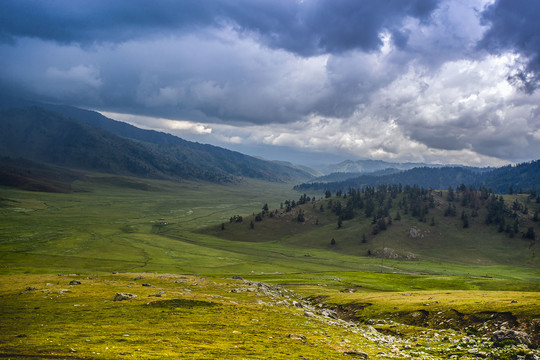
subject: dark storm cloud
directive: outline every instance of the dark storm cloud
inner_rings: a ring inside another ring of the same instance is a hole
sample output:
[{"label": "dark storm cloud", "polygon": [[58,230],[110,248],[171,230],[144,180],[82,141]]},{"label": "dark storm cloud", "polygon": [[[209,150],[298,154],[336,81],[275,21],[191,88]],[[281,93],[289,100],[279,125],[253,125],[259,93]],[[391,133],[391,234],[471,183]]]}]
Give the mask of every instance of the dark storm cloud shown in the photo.
[{"label": "dark storm cloud", "polygon": [[536,0],[497,0],[484,11],[482,20],[486,24],[490,26],[479,46],[493,52],[499,52],[511,50],[521,54],[527,58],[525,67],[517,70],[510,76],[510,80],[519,83],[526,92],[530,93],[536,89],[540,84],[540,1]]},{"label": "dark storm cloud", "polygon": [[[159,2],[135,0],[0,0],[0,93],[103,111],[145,127],[198,136],[197,141],[242,146],[276,146],[394,160],[497,164],[503,159],[528,160],[540,151],[539,108],[540,92],[531,92],[538,79],[539,30],[535,20],[540,0],[512,2],[485,0],[165,0]],[[521,92],[507,82],[511,67],[510,81],[528,89],[529,93]]]},{"label": "dark storm cloud", "polygon": [[[17,37],[32,37],[64,43],[92,44],[98,42],[122,42],[152,35],[175,34],[201,27],[233,26],[240,33],[244,32],[257,36],[269,47],[282,49],[304,56],[309,56],[324,53],[339,53],[354,49],[372,51],[381,47],[380,31],[387,30],[398,34],[397,29],[405,17],[413,17],[425,22],[438,4],[438,0],[414,0],[410,1],[394,0],[383,1],[371,0],[360,1],[352,0],[263,1],[241,0],[223,0],[211,1],[189,0],[180,1],[164,0],[158,3],[138,0],[106,1],[87,0],[59,1],[25,0],[3,0],[0,5],[0,41],[15,41]],[[395,38],[400,45],[404,44],[405,36],[401,34]]]},{"label": "dark storm cloud", "polygon": [[271,47],[284,49],[301,55],[308,56],[323,53],[340,53],[354,49],[360,49],[364,51],[372,51],[378,49],[382,44],[379,33],[384,30],[393,30],[399,26],[405,17],[413,17],[427,22],[430,15],[437,6],[438,0],[419,0],[409,1],[395,0],[383,1],[315,0],[302,2],[281,1],[277,8],[275,2],[270,2],[263,6],[259,6],[260,2],[248,2],[232,11],[234,21],[247,30],[256,32]]},{"label": "dark storm cloud", "polygon": [[0,3],[0,39],[13,41],[18,37],[31,37],[67,43],[91,44],[95,42],[120,42],[164,31],[176,31],[201,24],[212,24],[216,15],[209,2],[194,0],[177,1],[165,0],[159,2],[159,6],[155,3],[150,1],[130,0],[108,1],[92,0],[67,0],[61,1],[23,0],[5,0]]}]

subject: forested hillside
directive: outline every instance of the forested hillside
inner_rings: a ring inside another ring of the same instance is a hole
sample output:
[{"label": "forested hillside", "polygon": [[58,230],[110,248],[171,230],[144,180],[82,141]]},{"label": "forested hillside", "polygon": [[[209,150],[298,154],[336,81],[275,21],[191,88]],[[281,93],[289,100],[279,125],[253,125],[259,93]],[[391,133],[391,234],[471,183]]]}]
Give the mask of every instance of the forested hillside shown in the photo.
[{"label": "forested hillside", "polygon": [[430,168],[426,167],[410,169],[406,171],[380,175],[364,175],[340,181],[303,183],[295,187],[299,190],[304,191],[319,190],[344,191],[350,188],[363,188],[367,186],[376,186],[384,184],[407,185],[411,186],[416,185],[426,188],[437,189],[446,189],[450,187],[457,187],[463,184],[468,186],[485,187],[499,193],[540,191],[540,160],[513,166],[511,165],[495,169],[489,168],[446,167],[438,168]]},{"label": "forested hillside", "polygon": [[304,181],[311,178],[311,174],[302,169],[280,163],[266,161],[221,148],[187,141],[169,134],[140,129],[131,125],[112,120],[94,112],[68,107],[48,106],[57,110],[62,110],[63,114],[35,106],[22,108],[13,108],[0,111],[0,124],[3,130],[0,136],[0,155],[12,158],[24,158],[34,161],[74,168],[118,174],[155,178],[194,179],[215,182],[230,182],[245,177],[277,182],[291,182]]}]

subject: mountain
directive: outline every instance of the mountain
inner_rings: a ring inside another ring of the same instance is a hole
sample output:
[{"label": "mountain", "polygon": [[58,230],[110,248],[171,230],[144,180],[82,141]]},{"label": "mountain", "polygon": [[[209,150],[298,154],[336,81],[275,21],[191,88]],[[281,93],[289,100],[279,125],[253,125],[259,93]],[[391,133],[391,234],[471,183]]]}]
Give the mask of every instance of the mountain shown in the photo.
[{"label": "mountain", "polygon": [[312,179],[311,182],[326,182],[324,183],[342,181],[355,178],[366,175],[373,176],[380,176],[399,173],[403,171],[393,168],[387,168],[387,169],[370,172],[365,173],[361,172],[340,172],[332,173]]},{"label": "mountain", "polygon": [[308,172],[294,167],[262,160],[222,148],[187,141],[169,134],[143,129],[107,118],[95,112],[64,106],[47,105],[19,108],[12,108],[0,111],[0,155],[13,158],[20,157],[38,162],[72,168],[143,177],[201,180],[216,182],[231,182],[243,177],[253,178],[276,182],[291,182],[304,181],[312,177]]},{"label": "mountain", "polygon": [[297,185],[295,188],[302,191],[313,190],[328,190],[332,191],[345,190],[352,188],[362,188],[366,186],[371,186],[375,187],[379,185],[388,184],[417,185],[424,188],[441,189],[454,188],[464,184],[468,186],[484,187],[489,188],[498,193],[507,193],[511,187],[517,191],[522,190],[526,191],[533,190],[540,193],[540,160],[513,166],[507,166],[495,169],[489,168],[446,167],[436,168],[423,167],[386,175],[363,175],[341,181],[329,182],[319,181]]},{"label": "mountain", "polygon": [[435,164],[415,163],[407,162],[409,163],[399,163],[387,162],[380,160],[360,160],[354,161],[350,160],[346,160],[337,164],[322,165],[315,168],[326,175],[333,173],[356,173],[360,174],[371,173],[388,169],[407,170],[420,167],[443,167],[444,165]]},{"label": "mountain", "polygon": [[201,167],[206,171],[219,170],[234,177],[247,177],[279,182],[293,182],[304,181],[314,176],[311,169],[284,162],[267,161],[215,146],[188,141],[173,135],[152,130],[144,130],[129,124],[108,118],[96,112],[68,106],[45,104],[44,107],[97,128],[105,130],[118,136],[142,142],[154,151],[187,163],[192,167]]},{"label": "mountain", "polygon": [[482,185],[488,188],[492,188],[495,192],[502,193],[533,190],[540,194],[540,160],[533,161],[514,165],[510,165],[498,168],[483,175],[480,180]]}]

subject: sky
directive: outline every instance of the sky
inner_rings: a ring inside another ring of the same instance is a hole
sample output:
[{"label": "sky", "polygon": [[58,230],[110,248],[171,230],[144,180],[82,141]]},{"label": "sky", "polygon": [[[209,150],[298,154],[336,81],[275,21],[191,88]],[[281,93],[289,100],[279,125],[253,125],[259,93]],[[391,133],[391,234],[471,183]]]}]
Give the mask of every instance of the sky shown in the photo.
[{"label": "sky", "polygon": [[1,0],[0,5],[0,93],[28,99],[83,107],[143,128],[168,132],[186,139],[216,145],[256,156],[305,164],[359,159],[494,166],[540,159],[540,0],[115,0]]}]

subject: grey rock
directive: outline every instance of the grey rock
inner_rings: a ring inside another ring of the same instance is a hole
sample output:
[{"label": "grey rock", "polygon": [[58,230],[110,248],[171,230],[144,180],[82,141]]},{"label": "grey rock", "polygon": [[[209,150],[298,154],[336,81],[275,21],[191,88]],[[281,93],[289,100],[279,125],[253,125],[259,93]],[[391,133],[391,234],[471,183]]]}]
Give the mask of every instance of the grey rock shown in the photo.
[{"label": "grey rock", "polygon": [[26,291],[32,291],[37,290],[37,288],[33,286],[28,286],[26,289]]},{"label": "grey rock", "polygon": [[492,341],[497,342],[501,342],[507,340],[514,341],[519,344],[531,345],[531,341],[529,335],[525,332],[507,329],[500,329],[502,330],[495,331],[492,335]]},{"label": "grey rock", "polygon": [[288,334],[287,336],[292,339],[295,340],[299,340],[304,341],[306,340],[306,336],[302,334]]},{"label": "grey rock", "polygon": [[337,319],[338,317],[338,313],[333,310],[328,309],[324,309],[319,313],[322,315],[326,317],[332,318],[333,319]]},{"label": "grey rock", "polygon": [[354,351],[355,350],[351,351],[347,351],[343,353],[343,355],[354,356],[352,357],[363,359],[369,359],[369,356],[365,353],[358,351]]},{"label": "grey rock", "polygon": [[137,295],[128,293],[116,293],[114,300],[115,301],[119,301],[130,300],[137,297]]},{"label": "grey rock", "polygon": [[240,276],[233,276],[232,279],[239,280],[244,280],[244,278]]},{"label": "grey rock", "polygon": [[81,281],[77,280],[74,280],[70,281],[69,285],[81,285]]}]

